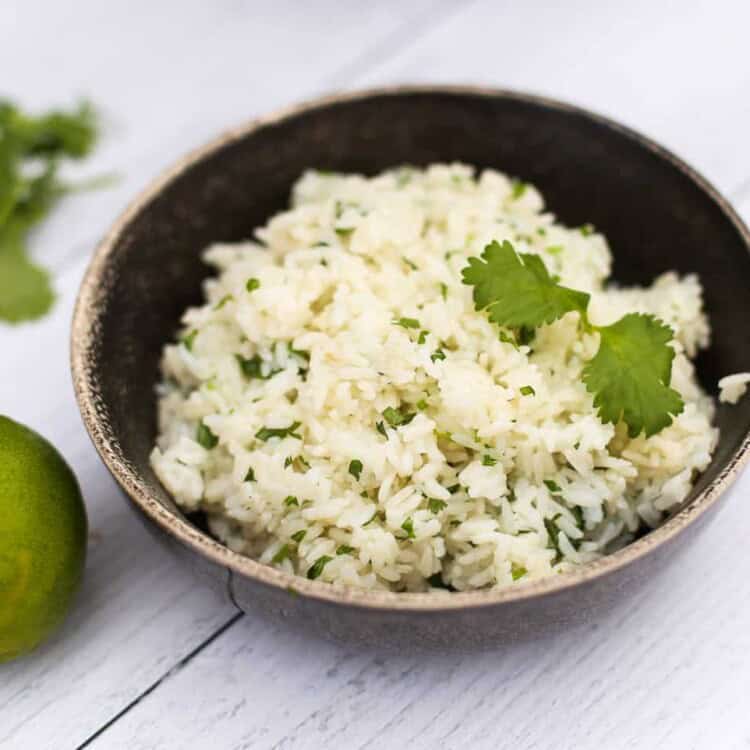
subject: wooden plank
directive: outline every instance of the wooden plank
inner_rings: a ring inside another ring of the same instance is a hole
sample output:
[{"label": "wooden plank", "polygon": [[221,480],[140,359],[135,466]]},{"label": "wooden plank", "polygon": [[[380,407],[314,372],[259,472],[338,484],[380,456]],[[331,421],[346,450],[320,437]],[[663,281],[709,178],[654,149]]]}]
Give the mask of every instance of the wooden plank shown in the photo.
[{"label": "wooden plank", "polygon": [[291,748],[468,747],[522,750],[652,747],[668,748],[705,747],[740,748],[750,728],[744,705],[737,697],[750,691],[750,635],[746,626],[746,603],[741,594],[750,575],[750,561],[744,551],[750,523],[742,498],[750,491],[750,475],[745,475],[721,515],[674,567],[661,573],[656,585],[613,613],[551,638],[485,654],[380,654],[316,642],[248,615],[93,742],[94,750],[214,746],[232,750],[255,748]]}]

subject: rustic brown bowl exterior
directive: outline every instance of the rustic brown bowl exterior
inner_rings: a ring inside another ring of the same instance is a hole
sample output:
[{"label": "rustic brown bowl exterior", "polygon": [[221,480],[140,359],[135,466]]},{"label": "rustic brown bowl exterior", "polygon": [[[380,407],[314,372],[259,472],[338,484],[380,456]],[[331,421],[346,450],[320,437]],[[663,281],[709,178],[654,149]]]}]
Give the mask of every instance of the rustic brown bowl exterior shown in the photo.
[{"label": "rustic brown bowl exterior", "polygon": [[734,407],[720,406],[716,415],[722,436],[713,462],[679,510],[664,525],[615,554],[575,572],[497,591],[445,594],[402,594],[360,591],[291,576],[229,551],[181,514],[152,472],[148,459],[156,431],[155,386],[161,347],[174,336],[182,310],[201,299],[200,286],[208,271],[199,258],[203,248],[214,241],[240,241],[287,203],[291,184],[307,167],[370,174],[391,166],[457,160],[502,170],[537,185],[560,220],[573,227],[590,221],[609,238],[616,259],[614,277],[622,283],[645,283],[667,269],[700,274],[714,330],[712,349],[698,360],[699,377],[711,393],[721,375],[750,369],[750,259],[747,230],[730,207],[706,181],[666,150],[612,121],[565,104],[513,92],[461,87],[406,87],[335,96],[290,109],[233,130],[185,158],[138,197],[99,246],[81,288],[72,328],[72,370],[82,418],[100,455],[147,525],[210,583],[245,611],[268,613],[312,632],[374,646],[488,646],[537,635],[627,603],[632,591],[654,577],[704,526],[750,453],[750,397]]}]

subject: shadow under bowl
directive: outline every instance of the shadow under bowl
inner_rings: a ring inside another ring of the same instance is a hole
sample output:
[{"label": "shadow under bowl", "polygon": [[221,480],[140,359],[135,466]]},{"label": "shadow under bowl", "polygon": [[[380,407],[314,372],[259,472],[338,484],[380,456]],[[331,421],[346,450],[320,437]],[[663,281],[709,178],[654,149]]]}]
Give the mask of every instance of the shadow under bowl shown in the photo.
[{"label": "shadow under bowl", "polygon": [[513,92],[463,87],[407,87],[334,96],[286,110],[231,131],[186,157],[137,197],[97,249],[81,288],[72,327],[72,365],[75,388],[84,423],[100,455],[147,525],[197,572],[244,610],[262,612],[286,619],[309,631],[370,645],[486,646],[535,635],[590,617],[616,605],[655,576],[702,529],[749,454],[750,399],[716,410],[721,437],[713,460],[678,511],[661,526],[618,552],[573,572],[501,590],[446,594],[403,594],[362,591],[294,577],[229,551],[183,515],[155,477],[148,460],[156,435],[156,386],[161,347],[174,336],[184,309],[201,302],[201,283],[209,272],[199,256],[207,244],[245,240],[273,214],[287,206],[291,184],[307,168],[373,174],[395,165],[458,161],[499,170],[537,185],[553,212],[569,227],[591,222],[609,239],[615,258],[613,277],[622,284],[647,284],[665,270],[699,274],[713,330],[712,347],[696,362],[701,383],[712,393],[720,376],[750,369],[750,259],[747,230],[721,195],[687,165],[649,140],[605,118],[559,102]]}]

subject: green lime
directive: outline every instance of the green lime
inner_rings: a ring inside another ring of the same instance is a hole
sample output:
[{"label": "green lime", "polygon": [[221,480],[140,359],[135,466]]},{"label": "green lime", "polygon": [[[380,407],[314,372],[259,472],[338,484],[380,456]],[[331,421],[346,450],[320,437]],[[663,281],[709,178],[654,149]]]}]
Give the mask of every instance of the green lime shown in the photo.
[{"label": "green lime", "polygon": [[0,662],[10,660],[35,648],[63,621],[81,581],[86,554],[87,518],[79,487],[73,472],[55,448],[38,434],[0,414]]}]

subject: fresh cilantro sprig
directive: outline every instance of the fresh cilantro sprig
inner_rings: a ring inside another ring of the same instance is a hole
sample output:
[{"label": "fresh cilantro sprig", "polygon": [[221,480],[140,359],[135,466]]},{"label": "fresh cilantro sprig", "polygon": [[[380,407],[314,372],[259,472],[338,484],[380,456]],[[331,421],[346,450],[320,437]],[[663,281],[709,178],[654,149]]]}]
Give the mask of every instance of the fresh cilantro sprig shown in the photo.
[{"label": "fresh cilantro sprig", "polygon": [[79,159],[87,155],[94,145],[97,134],[96,116],[90,105],[84,103],[71,112],[53,111],[38,117],[29,117],[9,101],[0,100],[0,319],[13,323],[39,318],[49,310],[55,300],[48,272],[30,260],[27,251],[27,238],[30,230],[44,218],[61,197],[75,189],[59,179],[57,170],[64,159]]},{"label": "fresh cilantro sprig", "polygon": [[462,272],[463,283],[473,287],[473,299],[477,310],[486,310],[491,321],[499,325],[519,331],[533,329],[561,318],[569,312],[578,312],[583,330],[599,333],[600,340],[598,352],[584,367],[582,379],[593,396],[600,420],[615,424],[623,420],[631,438],[644,432],[647,438],[671,424],[672,418],[683,410],[684,404],[680,394],[670,387],[671,373],[674,351],[669,344],[675,335],[672,329],[652,315],[631,313],[609,326],[593,326],[587,316],[589,294],[559,285],[549,274],[538,255],[517,253],[511,243],[494,241],[486,246],[480,258],[471,258]]}]

